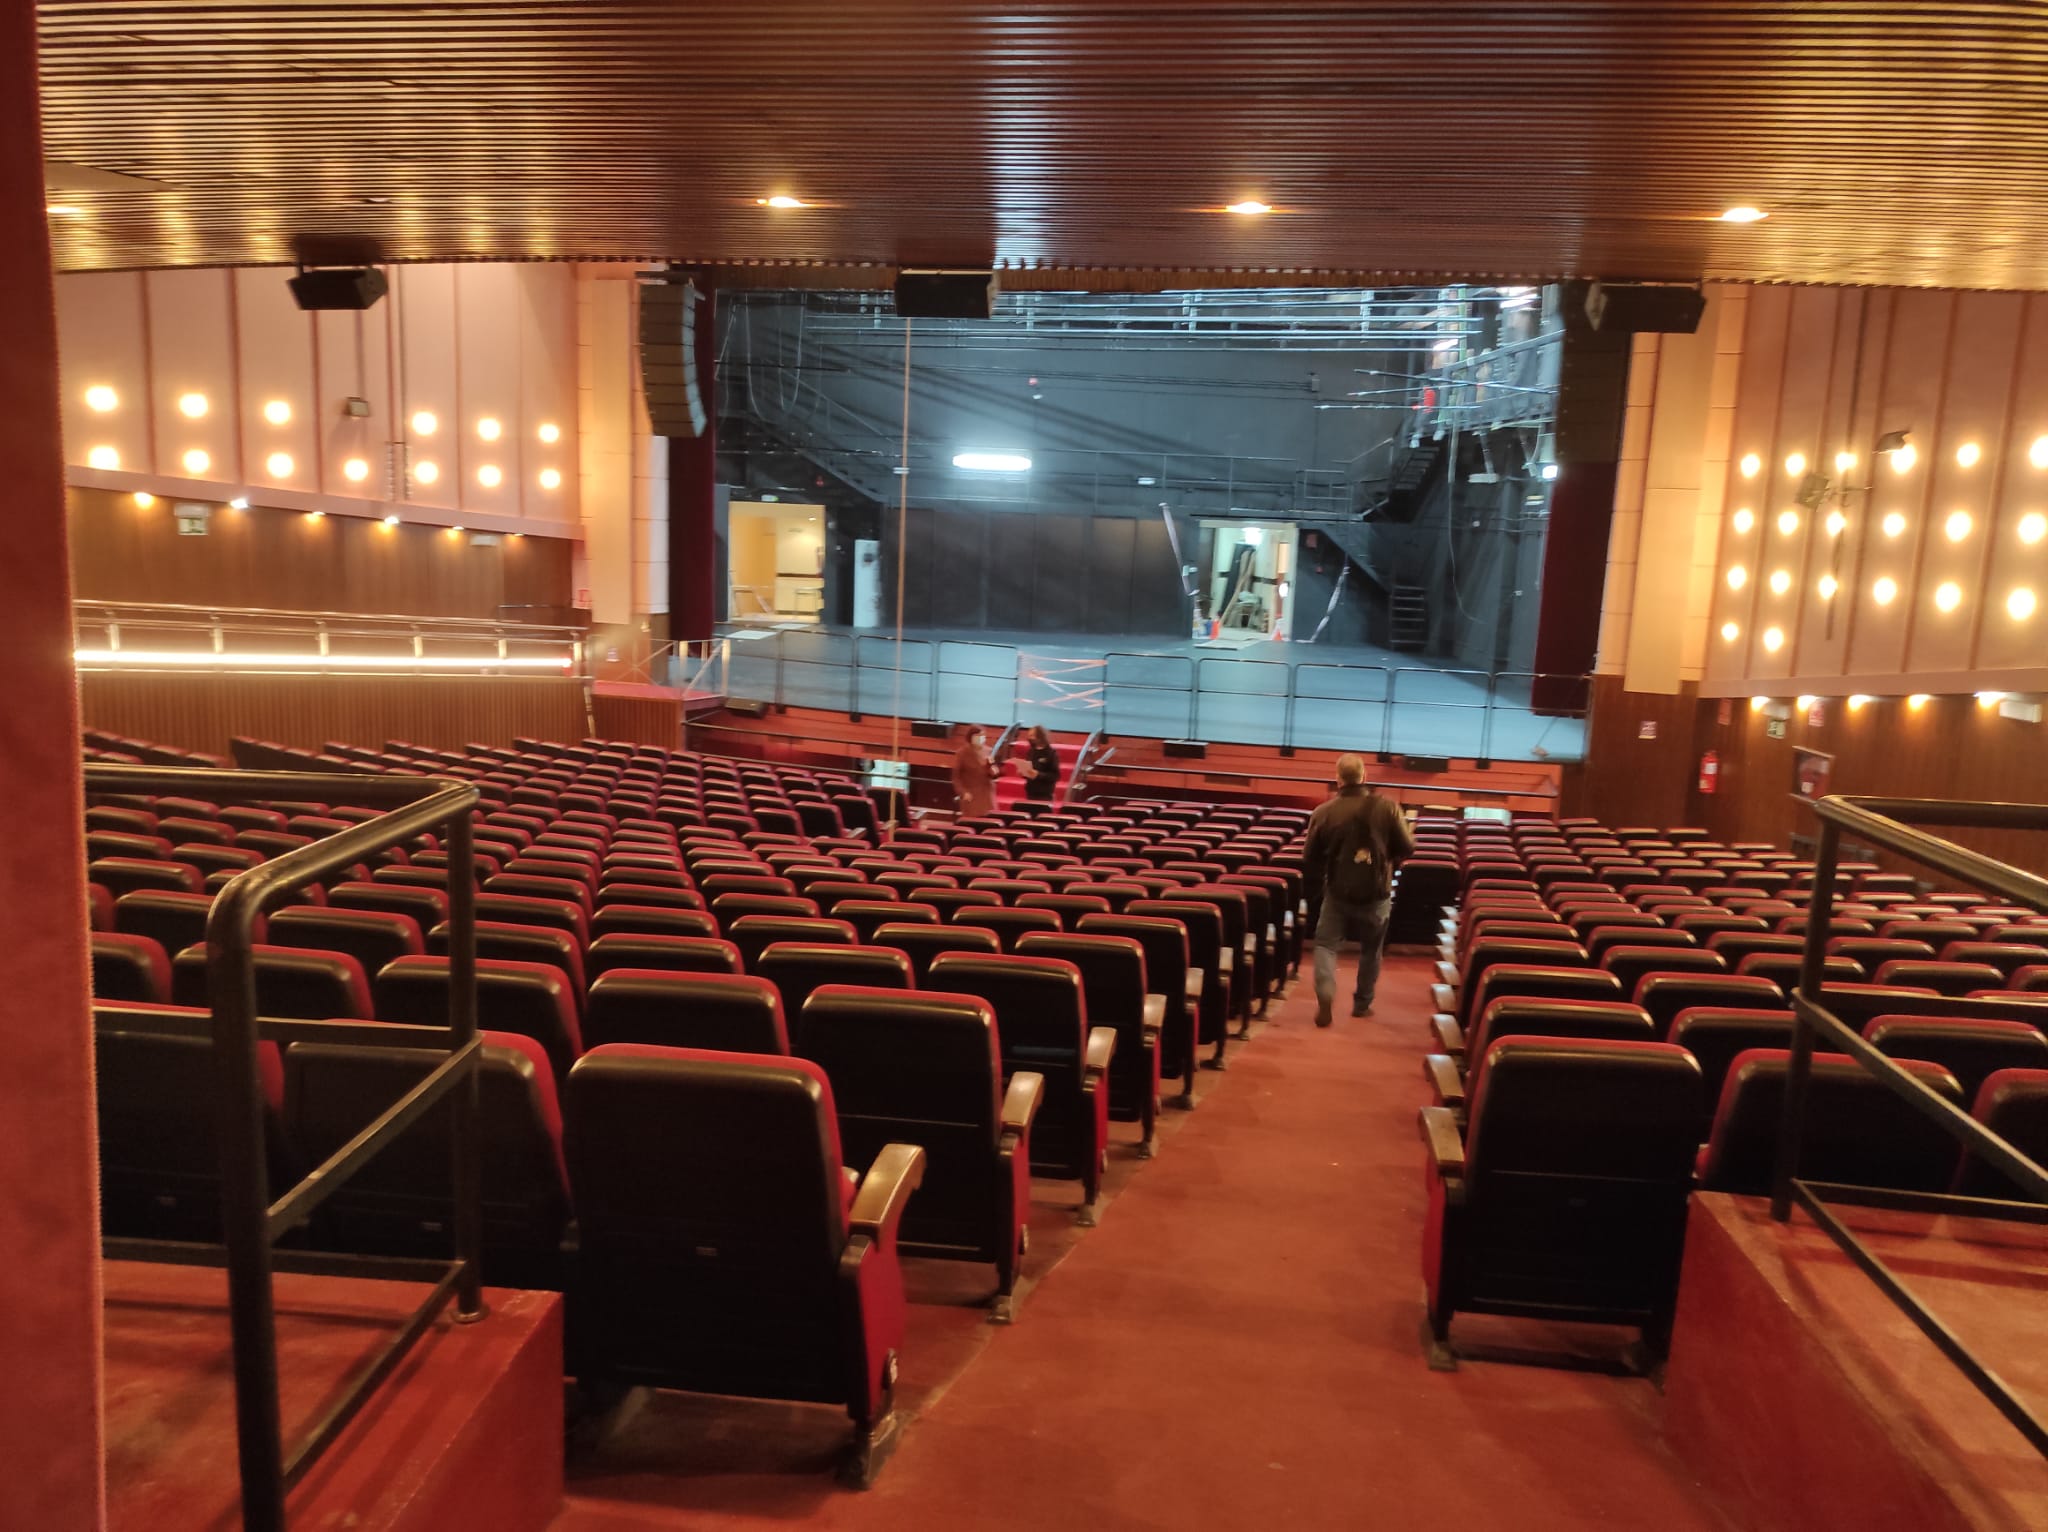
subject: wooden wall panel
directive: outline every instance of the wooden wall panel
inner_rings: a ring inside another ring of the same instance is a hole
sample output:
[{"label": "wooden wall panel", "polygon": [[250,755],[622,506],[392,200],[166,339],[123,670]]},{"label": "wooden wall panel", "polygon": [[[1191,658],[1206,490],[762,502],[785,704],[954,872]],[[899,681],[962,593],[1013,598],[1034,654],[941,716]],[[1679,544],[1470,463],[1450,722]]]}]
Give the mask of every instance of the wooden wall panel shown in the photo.
[{"label": "wooden wall panel", "polygon": [[[1695,684],[1686,682],[1678,694],[1625,691],[1620,676],[1604,675],[1593,677],[1587,760],[1564,767],[1559,812],[1565,816],[1591,815],[1614,827],[1622,824],[1667,826],[1692,823],[1688,798],[1698,765],[1693,736],[1698,709]],[[1654,739],[1641,738],[1644,724],[1654,727]]]},{"label": "wooden wall panel", "polygon": [[231,736],[245,735],[282,744],[316,748],[331,740],[373,745],[395,737],[434,747],[457,747],[466,743],[509,744],[516,736],[575,741],[591,732],[582,682],[570,678],[204,674],[93,670],[80,675],[82,724],[183,749],[226,754]]},{"label": "wooden wall panel", "polygon": [[598,683],[591,700],[592,735],[599,738],[675,748],[679,746],[682,714],[680,696],[659,688]]},{"label": "wooden wall panel", "polygon": [[69,491],[75,592],[80,600],[159,603],[494,619],[501,605],[567,607],[571,598],[571,542],[557,538],[506,536],[496,547],[477,547],[445,529],[411,525],[388,528],[378,521],[348,516],[309,517],[301,513],[256,507],[244,512],[216,507],[206,537],[178,536],[170,501],[142,508],[126,493],[73,487]]}]

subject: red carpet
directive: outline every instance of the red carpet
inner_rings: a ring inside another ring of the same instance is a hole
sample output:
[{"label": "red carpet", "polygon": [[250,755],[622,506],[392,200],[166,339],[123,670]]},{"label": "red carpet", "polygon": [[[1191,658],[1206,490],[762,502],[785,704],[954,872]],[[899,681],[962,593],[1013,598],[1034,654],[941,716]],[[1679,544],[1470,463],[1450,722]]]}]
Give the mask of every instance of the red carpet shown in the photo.
[{"label": "red carpet", "polygon": [[[783,1524],[806,1518],[837,1528],[1356,1528],[1427,1523],[1476,1529],[1731,1528],[1660,1439],[1661,1398],[1646,1381],[1473,1361],[1451,1375],[1427,1372],[1419,1348],[1423,1165],[1417,1135],[1429,963],[1390,959],[1378,1017],[1317,1032],[1306,974],[1208,1093],[1152,1162],[1120,1165],[1125,1189],[1022,1306],[1016,1327],[977,1330],[987,1343],[950,1389],[920,1401],[899,1452],[867,1494],[836,1489],[823,1469],[844,1422],[825,1410],[754,1416],[761,1431],[801,1421],[812,1431],[815,1471],[761,1475],[757,1461],[704,1470],[704,1424],[751,1407],[705,1402],[672,1415],[667,1446],[632,1422],[598,1452],[573,1463],[561,1532]],[[767,1450],[753,1431],[732,1431],[739,1455]],[[1041,1196],[1070,1206],[1071,1189],[1046,1183]],[[1473,1339],[1515,1335],[1472,1320]],[[933,1339],[961,1345],[958,1326]],[[914,1358],[905,1375],[932,1375]]]}]

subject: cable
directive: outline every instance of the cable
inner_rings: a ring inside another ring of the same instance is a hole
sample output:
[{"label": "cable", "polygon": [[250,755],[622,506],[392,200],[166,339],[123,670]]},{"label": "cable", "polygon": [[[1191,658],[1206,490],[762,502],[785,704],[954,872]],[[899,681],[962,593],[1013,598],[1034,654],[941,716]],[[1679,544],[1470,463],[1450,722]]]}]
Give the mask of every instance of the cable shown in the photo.
[{"label": "cable", "polygon": [[[899,509],[896,581],[896,647],[891,729],[891,758],[893,766],[904,767],[900,746],[902,718],[902,667],[905,620],[905,578],[907,547],[907,510],[909,471],[908,451],[910,430],[912,319],[906,316],[904,322],[902,421],[899,463]],[[903,775],[903,785],[891,799],[889,826],[892,832],[897,826],[897,807],[908,795],[907,767]]]}]

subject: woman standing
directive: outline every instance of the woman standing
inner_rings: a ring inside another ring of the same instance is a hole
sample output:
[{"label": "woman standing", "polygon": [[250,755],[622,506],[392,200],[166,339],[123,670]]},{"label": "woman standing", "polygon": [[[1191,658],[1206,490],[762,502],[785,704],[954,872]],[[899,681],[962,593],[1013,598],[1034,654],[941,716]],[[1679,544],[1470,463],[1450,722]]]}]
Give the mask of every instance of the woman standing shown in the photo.
[{"label": "woman standing", "polygon": [[1043,725],[1032,727],[1028,735],[1027,758],[1023,772],[1026,800],[1049,804],[1054,801],[1060,776],[1060,759]]},{"label": "woman standing", "polygon": [[992,784],[999,768],[988,756],[985,732],[978,726],[964,724],[961,728],[961,742],[953,761],[953,776],[959,817],[968,818],[992,814],[995,809]]}]

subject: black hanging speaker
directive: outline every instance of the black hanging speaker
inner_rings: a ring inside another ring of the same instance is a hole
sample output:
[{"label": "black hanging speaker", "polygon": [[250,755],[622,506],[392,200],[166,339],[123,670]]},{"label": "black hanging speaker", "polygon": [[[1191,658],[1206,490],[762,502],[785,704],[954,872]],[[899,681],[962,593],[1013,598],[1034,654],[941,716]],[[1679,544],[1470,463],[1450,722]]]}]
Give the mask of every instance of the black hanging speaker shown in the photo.
[{"label": "black hanging speaker", "polygon": [[1704,295],[1698,288],[1686,285],[1606,283],[1595,281],[1590,286],[1584,303],[1588,320],[1595,330],[1690,334],[1695,333],[1704,311]]},{"label": "black hanging speaker", "polygon": [[639,343],[643,385],[653,434],[665,437],[696,438],[704,435],[709,421],[699,379],[697,304],[706,300],[691,281],[653,274],[640,284]]},{"label": "black hanging speaker", "polygon": [[899,270],[895,285],[895,307],[904,318],[989,319],[993,314],[999,283],[993,271]]},{"label": "black hanging speaker", "polygon": [[333,310],[367,310],[387,293],[387,281],[381,269],[371,268],[346,268],[302,269],[288,281],[288,286],[299,308],[310,311]]}]

